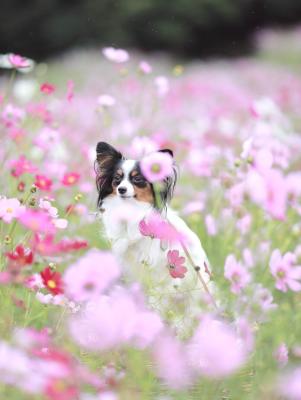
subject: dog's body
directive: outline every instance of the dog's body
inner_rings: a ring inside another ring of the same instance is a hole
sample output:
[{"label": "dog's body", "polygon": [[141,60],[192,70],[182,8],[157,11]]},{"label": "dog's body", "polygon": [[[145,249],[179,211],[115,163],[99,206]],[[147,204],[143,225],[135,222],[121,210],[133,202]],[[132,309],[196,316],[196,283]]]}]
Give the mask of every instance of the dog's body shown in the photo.
[{"label": "dog's body", "polygon": [[[125,276],[127,280],[140,282],[149,295],[150,301],[154,307],[167,311],[171,309],[171,304],[183,303],[190,308],[196,306],[204,290],[200,282],[197,272],[187,259],[185,264],[188,270],[183,279],[171,277],[167,266],[167,251],[172,250],[178,250],[180,255],[186,257],[180,242],[171,244],[163,243],[159,239],[143,236],[139,229],[140,220],[147,219],[156,208],[154,190],[152,186],[142,175],[138,162],[134,160],[125,160],[120,153],[107,144],[100,142],[97,147],[97,184],[99,192],[99,206],[102,213],[102,217],[105,233],[112,245],[113,252],[117,255],[125,270]],[[210,278],[208,268],[209,264],[205,253],[198,237],[177,214],[166,204],[171,197],[174,185],[174,176],[169,181],[165,180],[165,193],[163,188],[160,194],[162,200],[166,199],[163,209],[159,210],[164,219],[168,221],[175,229],[185,237],[186,246],[195,266],[199,266],[199,273],[208,286]]]}]

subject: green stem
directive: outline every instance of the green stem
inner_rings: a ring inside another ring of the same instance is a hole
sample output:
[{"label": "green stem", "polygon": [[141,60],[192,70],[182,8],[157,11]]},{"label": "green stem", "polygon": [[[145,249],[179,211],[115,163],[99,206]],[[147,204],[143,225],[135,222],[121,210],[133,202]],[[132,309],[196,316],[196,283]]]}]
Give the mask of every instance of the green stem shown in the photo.
[{"label": "green stem", "polygon": [[197,274],[197,276],[203,287],[205,291],[209,296],[211,300],[213,305],[214,305],[216,309],[217,307],[216,303],[209,289],[200,272],[200,267],[195,264],[187,248],[183,242],[181,240],[180,243],[190,263],[193,267]]}]

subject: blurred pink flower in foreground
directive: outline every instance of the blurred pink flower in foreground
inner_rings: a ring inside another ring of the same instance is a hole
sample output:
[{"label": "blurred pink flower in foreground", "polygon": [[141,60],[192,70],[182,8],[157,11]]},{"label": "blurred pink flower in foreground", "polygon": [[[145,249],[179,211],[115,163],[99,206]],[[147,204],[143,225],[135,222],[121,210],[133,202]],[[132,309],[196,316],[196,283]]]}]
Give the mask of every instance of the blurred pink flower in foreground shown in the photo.
[{"label": "blurred pink flower in foreground", "polygon": [[245,288],[251,280],[251,277],[246,267],[237,261],[233,254],[228,255],[225,262],[224,273],[225,278],[231,282],[231,291],[236,294],[240,293],[241,289]]},{"label": "blurred pink flower in foreground", "polygon": [[35,232],[42,233],[51,234],[55,233],[55,228],[50,217],[44,212],[43,211],[31,210],[29,209],[20,214],[19,218],[19,222],[27,228]]},{"label": "blurred pink flower in foreground", "polygon": [[170,154],[166,152],[155,152],[146,156],[142,159],[140,164],[142,173],[148,181],[153,182],[163,181],[166,178],[172,174],[173,168],[173,160]]},{"label": "blurred pink flower in foreground", "polygon": [[85,304],[80,313],[73,316],[70,320],[69,326],[72,337],[79,345],[91,350],[107,350],[111,348],[125,344],[131,344],[143,348],[151,344],[163,327],[160,317],[152,311],[148,311],[143,304],[138,303],[136,298],[127,290],[117,286],[109,295],[98,296],[93,300]]},{"label": "blurred pink flower in foreground", "polygon": [[174,389],[181,389],[192,383],[193,377],[192,371],[188,361],[185,345],[172,336],[167,334],[164,334],[155,341],[153,351],[152,350],[156,370],[160,378],[170,387]]},{"label": "blurred pink flower in foreground", "polygon": [[214,319],[209,315],[205,315],[202,319],[194,335],[188,344],[189,358],[192,366],[204,376],[215,378],[220,378],[228,375],[234,372],[242,366],[246,362],[247,352],[244,343],[231,327],[225,323]]},{"label": "blurred pink flower in foreground", "polygon": [[4,198],[3,198],[1,199],[0,200],[0,219],[1,219],[6,223],[10,223],[14,218],[18,218],[22,212],[24,212],[25,208],[26,207],[22,206],[19,200],[15,198],[8,199]]},{"label": "blurred pink flower in foreground", "polygon": [[107,47],[103,49],[102,52],[105,57],[111,61],[118,63],[123,63],[128,61],[129,59],[129,55],[127,51],[123,49],[117,49],[113,47]]},{"label": "blurred pink flower in foreground", "polygon": [[65,286],[65,291],[67,296],[76,301],[85,301],[90,300],[103,293],[120,275],[120,270],[116,260],[112,254],[108,252],[95,250],[90,250],[74,264],[67,268],[64,274],[63,278]]},{"label": "blurred pink flower in foreground", "polygon": [[272,254],[270,261],[270,270],[272,274],[276,280],[276,288],[283,292],[287,292],[288,288],[294,291],[301,291],[301,266],[296,266],[292,265],[296,262],[296,256],[292,253],[288,252],[282,256],[279,249],[275,249]]},{"label": "blurred pink flower in foreground", "polygon": [[183,265],[185,262],[185,257],[181,257],[178,250],[169,250],[167,254],[167,258],[169,266],[169,271],[170,275],[174,278],[184,278],[185,275],[187,271],[187,268]]}]

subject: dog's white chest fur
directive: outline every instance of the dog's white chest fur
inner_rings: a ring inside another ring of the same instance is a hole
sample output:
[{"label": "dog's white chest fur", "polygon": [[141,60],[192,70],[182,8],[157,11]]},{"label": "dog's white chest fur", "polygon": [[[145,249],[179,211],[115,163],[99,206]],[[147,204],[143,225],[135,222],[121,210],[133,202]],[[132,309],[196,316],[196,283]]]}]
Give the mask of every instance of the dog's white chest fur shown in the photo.
[{"label": "dog's white chest fur", "polygon": [[[180,244],[174,244],[168,247],[161,243],[159,239],[153,239],[143,236],[139,230],[139,222],[153,211],[153,207],[147,203],[136,201],[134,198],[130,199],[123,199],[116,196],[110,196],[105,199],[103,203],[104,212],[103,215],[103,222],[106,235],[112,245],[113,252],[119,257],[120,261],[125,269],[125,273],[135,280],[139,280],[150,271],[151,275],[161,282],[170,283],[171,285],[187,282],[197,282],[196,274],[192,267],[187,265],[188,271],[183,280],[173,279],[169,274],[167,266],[167,254],[168,250],[178,250],[181,255],[185,256],[182,248]],[[199,238],[175,212],[167,207],[166,215],[166,219],[181,233],[187,238],[187,246],[191,256],[195,264],[200,267],[200,272],[207,283],[210,278],[205,271],[205,263],[208,265],[207,257],[201,245]],[[148,267],[148,271],[144,270]]]}]

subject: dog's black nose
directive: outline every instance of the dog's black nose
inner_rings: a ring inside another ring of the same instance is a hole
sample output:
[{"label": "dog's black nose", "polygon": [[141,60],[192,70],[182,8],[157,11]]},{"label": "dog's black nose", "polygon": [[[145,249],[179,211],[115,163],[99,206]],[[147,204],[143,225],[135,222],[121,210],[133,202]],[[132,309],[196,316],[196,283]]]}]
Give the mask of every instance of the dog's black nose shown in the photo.
[{"label": "dog's black nose", "polygon": [[127,188],[123,187],[118,187],[118,192],[121,194],[125,194],[127,190]]}]

